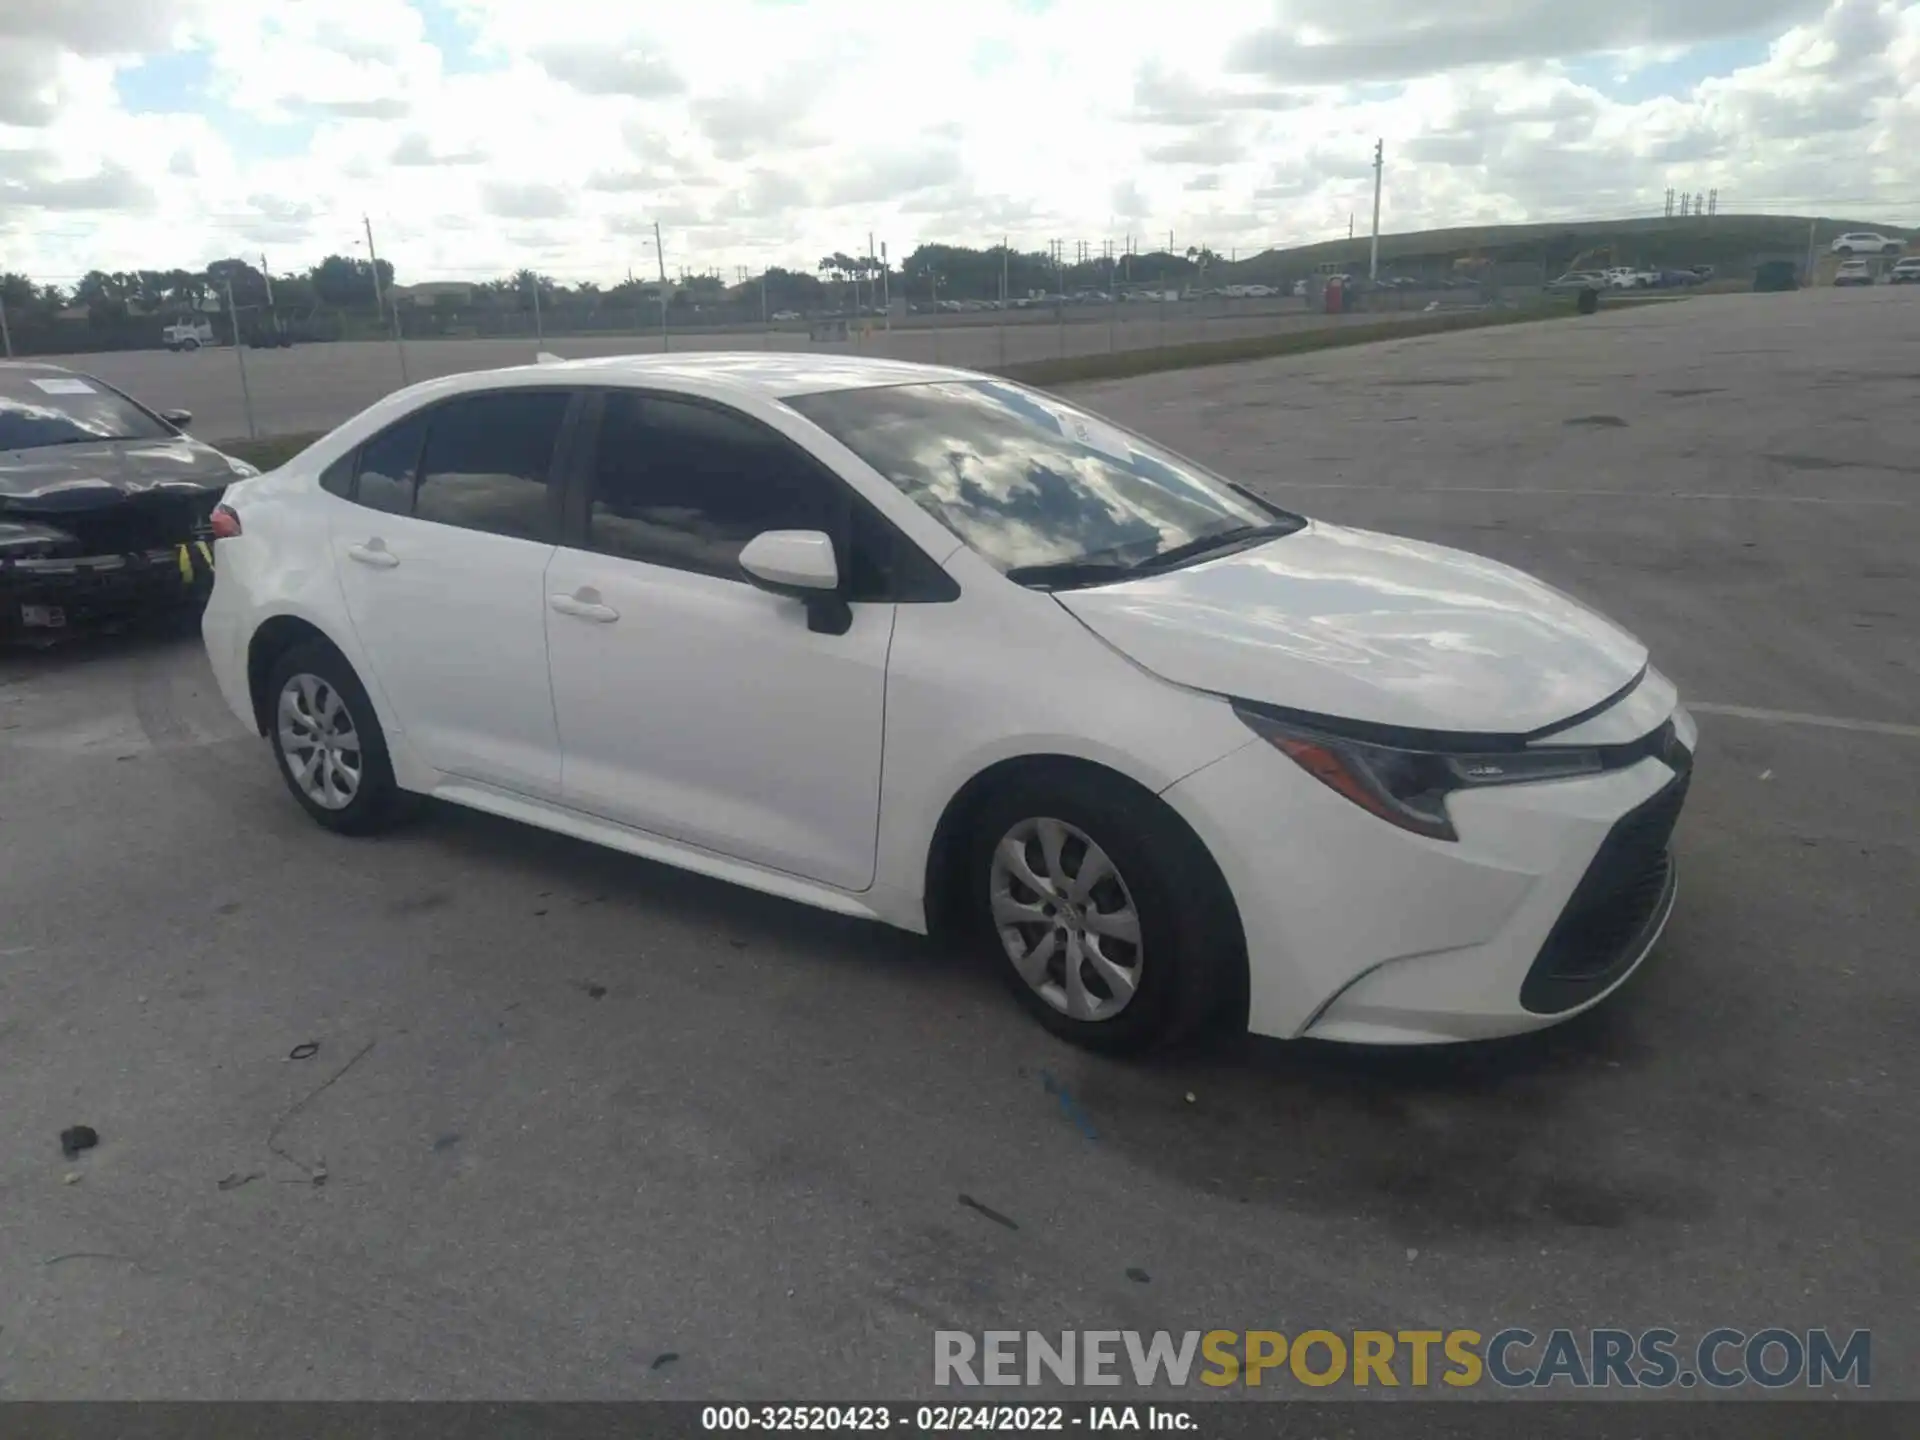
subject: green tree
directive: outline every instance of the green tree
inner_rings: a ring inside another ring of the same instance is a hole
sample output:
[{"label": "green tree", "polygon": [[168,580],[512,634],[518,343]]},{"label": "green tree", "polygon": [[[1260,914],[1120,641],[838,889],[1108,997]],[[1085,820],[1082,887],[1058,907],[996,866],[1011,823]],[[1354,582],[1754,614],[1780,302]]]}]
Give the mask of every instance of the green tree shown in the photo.
[{"label": "green tree", "polygon": [[224,305],[227,291],[230,286],[234,304],[242,308],[264,306],[268,297],[264,274],[242,258],[227,258],[209,262],[205,272],[207,288]]},{"label": "green tree", "polygon": [[[336,255],[328,255],[308,273],[317,299],[322,303],[341,308],[373,308],[376,298],[373,269],[366,260]],[[378,261],[380,289],[382,293],[393,285],[394,273],[390,262]]]}]

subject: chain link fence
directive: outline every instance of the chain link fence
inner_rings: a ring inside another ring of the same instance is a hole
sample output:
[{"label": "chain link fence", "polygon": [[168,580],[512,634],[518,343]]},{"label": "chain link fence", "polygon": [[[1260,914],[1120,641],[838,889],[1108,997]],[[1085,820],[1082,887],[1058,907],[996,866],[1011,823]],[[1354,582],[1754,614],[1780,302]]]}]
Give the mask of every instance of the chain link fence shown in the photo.
[{"label": "chain link fence", "polygon": [[1307,283],[1304,294],[1229,295],[1224,293],[1167,298],[1148,292],[1070,302],[1010,302],[1005,308],[981,302],[960,311],[917,309],[899,301],[859,313],[743,317],[722,307],[694,315],[658,307],[464,310],[453,305],[395,306],[398,322],[381,334],[365,316],[357,338],[321,339],[315,327],[273,337],[242,316],[238,346],[225,325],[212,343],[181,351],[135,350],[42,358],[93,374],[155,408],[190,410],[195,432],[213,441],[313,433],[327,430],[401,385],[445,375],[531,362],[541,350],[566,358],[687,351],[733,351],[868,355],[985,370],[1074,357],[1259,337],[1378,320],[1381,315],[1477,307],[1490,302],[1483,286],[1414,280],[1358,289],[1349,309],[1330,314],[1319,285]]}]

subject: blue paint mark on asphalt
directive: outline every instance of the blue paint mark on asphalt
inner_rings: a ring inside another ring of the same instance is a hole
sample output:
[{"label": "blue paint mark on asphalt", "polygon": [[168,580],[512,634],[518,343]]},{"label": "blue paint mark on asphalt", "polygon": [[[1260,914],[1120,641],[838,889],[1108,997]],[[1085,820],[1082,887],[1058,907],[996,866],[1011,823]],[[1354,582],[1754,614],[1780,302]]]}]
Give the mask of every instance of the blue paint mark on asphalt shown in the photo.
[{"label": "blue paint mark on asphalt", "polygon": [[1062,1082],[1056,1081],[1049,1071],[1041,1070],[1040,1075],[1045,1092],[1056,1097],[1063,1112],[1088,1141],[1098,1141],[1097,1133],[1090,1119],[1075,1100],[1070,1091]]}]

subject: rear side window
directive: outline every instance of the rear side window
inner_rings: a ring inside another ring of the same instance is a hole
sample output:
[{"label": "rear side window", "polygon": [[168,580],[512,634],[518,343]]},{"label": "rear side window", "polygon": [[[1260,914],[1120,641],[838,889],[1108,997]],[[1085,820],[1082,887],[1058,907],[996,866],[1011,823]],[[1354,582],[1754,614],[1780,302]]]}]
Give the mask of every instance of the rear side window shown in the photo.
[{"label": "rear side window", "polygon": [[422,446],[427,427],[427,415],[417,412],[370,439],[361,447],[355,495],[357,502],[372,509],[386,513],[405,515],[412,513],[413,493]]},{"label": "rear side window", "polygon": [[557,439],[571,398],[567,391],[511,390],[461,397],[432,410],[414,508],[416,519],[522,539],[548,540],[551,533],[548,483]]}]

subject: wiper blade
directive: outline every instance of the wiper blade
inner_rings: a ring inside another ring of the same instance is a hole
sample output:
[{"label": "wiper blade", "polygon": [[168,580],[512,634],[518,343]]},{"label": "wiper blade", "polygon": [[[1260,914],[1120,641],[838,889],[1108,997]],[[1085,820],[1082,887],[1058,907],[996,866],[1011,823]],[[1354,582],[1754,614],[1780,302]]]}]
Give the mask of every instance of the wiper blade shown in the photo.
[{"label": "wiper blade", "polygon": [[1072,589],[1114,582],[1133,572],[1136,568],[1134,562],[1113,560],[1075,560],[1034,564],[1014,567],[1005,572],[1006,578],[1017,584],[1048,590]]},{"label": "wiper blade", "polygon": [[1246,547],[1267,539],[1276,538],[1294,533],[1301,527],[1296,522],[1239,526],[1203,535],[1145,558],[1132,567],[1136,572],[1150,572],[1172,567],[1212,554]]}]

